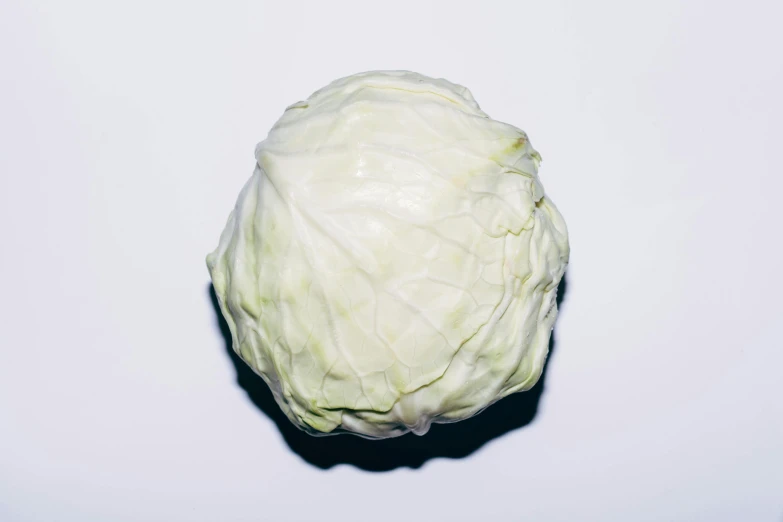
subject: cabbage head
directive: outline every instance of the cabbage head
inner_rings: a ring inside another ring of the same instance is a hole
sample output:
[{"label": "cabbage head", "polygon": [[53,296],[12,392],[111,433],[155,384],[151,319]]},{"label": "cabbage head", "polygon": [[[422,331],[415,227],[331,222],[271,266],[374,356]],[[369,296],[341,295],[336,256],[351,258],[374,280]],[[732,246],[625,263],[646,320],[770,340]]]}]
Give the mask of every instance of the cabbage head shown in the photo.
[{"label": "cabbage head", "polygon": [[423,435],[433,422],[453,422],[471,417],[502,397],[531,388],[541,375],[557,310],[556,292],[570,255],[565,220],[545,194],[537,173],[541,159],[522,130],[487,117],[465,87],[409,72],[367,72],[338,80],[288,108],[255,150],[256,168],[240,194],[215,251],[206,257],[218,301],[231,331],[234,351],[269,385],[279,406],[294,424],[314,435],[348,432],[371,438],[394,437],[410,431]]}]

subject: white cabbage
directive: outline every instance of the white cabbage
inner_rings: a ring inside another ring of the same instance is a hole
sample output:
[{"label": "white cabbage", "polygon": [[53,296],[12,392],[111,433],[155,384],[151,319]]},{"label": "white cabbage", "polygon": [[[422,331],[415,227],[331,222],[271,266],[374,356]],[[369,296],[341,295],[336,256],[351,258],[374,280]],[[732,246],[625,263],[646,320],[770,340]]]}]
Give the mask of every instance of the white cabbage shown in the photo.
[{"label": "white cabbage", "polygon": [[427,431],[432,422],[452,422],[470,417],[505,395],[531,388],[541,375],[557,310],[556,291],[570,255],[565,223],[537,180],[538,155],[521,129],[488,118],[465,87],[409,72],[368,72],[335,81],[303,102],[291,105],[256,149],[257,166],[241,192],[216,250],[206,258],[221,309],[231,330],[234,351],[267,382],[282,409],[295,425],[313,434],[351,432],[373,439]]}]

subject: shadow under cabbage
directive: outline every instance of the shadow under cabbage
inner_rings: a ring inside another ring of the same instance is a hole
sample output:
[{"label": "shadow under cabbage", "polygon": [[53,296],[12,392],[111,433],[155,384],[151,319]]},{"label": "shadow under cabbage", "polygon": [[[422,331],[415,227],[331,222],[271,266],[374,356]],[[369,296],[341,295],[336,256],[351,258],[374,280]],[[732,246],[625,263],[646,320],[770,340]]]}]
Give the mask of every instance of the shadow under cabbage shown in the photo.
[{"label": "shadow under cabbage", "polygon": [[[348,434],[320,437],[311,436],[293,425],[281,411],[266,383],[247,366],[232,349],[231,335],[227,324],[221,313],[213,287],[209,284],[209,293],[225,345],[225,350],[236,370],[238,384],[247,394],[252,403],[275,423],[289,447],[308,463],[322,469],[327,469],[340,464],[348,464],[364,470],[381,472],[403,467],[418,468],[431,459],[440,458],[462,458],[470,455],[488,442],[509,432],[526,426],[534,420],[545,385],[546,375],[556,346],[555,331],[551,335],[548,360],[538,383],[530,391],[513,394],[497,402],[478,415],[466,420],[450,424],[434,424],[425,436],[418,436],[411,433],[393,439],[371,440]],[[567,284],[565,274],[558,288],[557,302],[560,307],[565,296]]]}]

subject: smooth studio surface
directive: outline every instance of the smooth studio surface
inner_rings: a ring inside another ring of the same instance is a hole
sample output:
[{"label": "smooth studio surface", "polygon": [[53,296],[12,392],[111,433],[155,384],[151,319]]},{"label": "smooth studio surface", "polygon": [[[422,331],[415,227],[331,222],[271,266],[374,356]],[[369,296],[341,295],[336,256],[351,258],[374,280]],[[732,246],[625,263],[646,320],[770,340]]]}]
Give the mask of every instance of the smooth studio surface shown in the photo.
[{"label": "smooth studio surface", "polygon": [[[0,52],[4,73],[0,88],[0,271],[5,275],[0,315],[0,521],[362,521],[421,520],[780,521],[783,516],[783,356],[780,320],[783,263],[780,159],[783,77],[777,22],[783,13],[773,2],[714,3],[536,2],[399,2],[381,9],[372,3],[18,2],[0,6]],[[344,437],[313,439],[294,428],[273,403],[263,383],[229,352],[205,265],[239,191],[254,169],[253,148],[287,107],[335,78],[370,69],[408,69],[467,85],[488,115],[524,129],[543,158],[539,178],[569,224],[571,259],[549,362],[539,387],[508,398],[469,421],[379,443]]]}]

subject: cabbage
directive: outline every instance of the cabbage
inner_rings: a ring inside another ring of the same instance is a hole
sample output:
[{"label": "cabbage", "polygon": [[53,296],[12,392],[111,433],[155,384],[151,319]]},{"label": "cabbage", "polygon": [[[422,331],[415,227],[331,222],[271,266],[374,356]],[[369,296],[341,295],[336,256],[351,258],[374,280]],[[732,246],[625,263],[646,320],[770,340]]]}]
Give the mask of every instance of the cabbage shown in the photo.
[{"label": "cabbage", "polygon": [[557,310],[556,292],[570,255],[566,227],[561,215],[546,195],[536,173],[541,159],[521,129],[488,118],[465,87],[412,72],[368,72],[341,79],[314,93],[308,100],[290,105],[255,151],[256,168],[240,194],[215,251],[206,257],[216,295],[231,332],[234,350],[269,385],[279,406],[293,423],[312,434],[350,432],[370,438],[387,438],[411,431],[423,435],[433,422],[452,422],[471,417],[502,397],[531,388],[541,375]]}]

